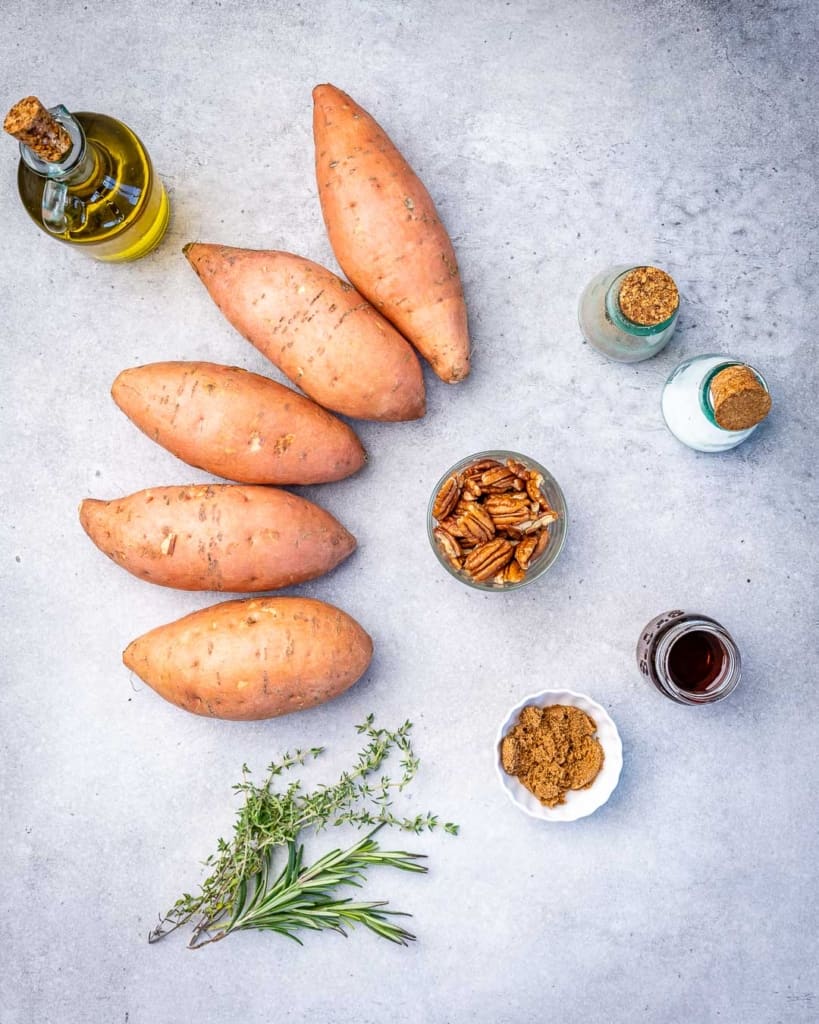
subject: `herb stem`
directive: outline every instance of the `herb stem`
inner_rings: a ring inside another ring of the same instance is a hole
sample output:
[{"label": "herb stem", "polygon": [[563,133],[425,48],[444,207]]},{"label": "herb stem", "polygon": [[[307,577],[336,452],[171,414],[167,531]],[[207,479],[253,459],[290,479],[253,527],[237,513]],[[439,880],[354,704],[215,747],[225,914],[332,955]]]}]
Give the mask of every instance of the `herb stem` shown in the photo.
[{"label": "herb stem", "polygon": [[[403,791],[415,776],[420,763],[412,748],[409,734],[413,724],[407,721],[394,732],[374,727],[372,714],[356,730],[367,739],[352,768],[342,773],[336,782],[305,794],[297,780],[278,793],[272,786],[279,775],[321,754],[323,747],[289,753],[270,765],[262,785],[253,784],[248,767],[243,765],[243,780],[233,788],[244,796],[230,842],[220,838],[216,853],[204,863],[212,870],[197,895],[184,894],[150,933],[148,942],[154,942],[196,918],[189,946],[194,949],[222,939],[233,931],[250,928],[274,930],[300,943],[294,932],[300,929],[331,929],[346,935],[345,926],[361,924],[388,940],[405,945],[415,937],[392,919],[402,914],[386,909],[386,902],[355,902],[330,895],[341,886],[361,887],[368,867],[383,866],[422,873],[426,871],[421,854],[382,850],[373,837],[386,825],[417,834],[438,827],[439,817],[430,813],[405,818],[393,813],[393,793]],[[306,829],[321,830],[332,824],[369,829],[367,835],[345,850],[332,850],[305,868],[299,834]],[[377,783],[370,781],[395,748],[402,753],[400,779],[383,774]],[[277,876],[273,877],[273,862],[280,847],[287,848],[286,862]],[[457,834],[457,826],[448,822],[443,827],[449,834]]]}]

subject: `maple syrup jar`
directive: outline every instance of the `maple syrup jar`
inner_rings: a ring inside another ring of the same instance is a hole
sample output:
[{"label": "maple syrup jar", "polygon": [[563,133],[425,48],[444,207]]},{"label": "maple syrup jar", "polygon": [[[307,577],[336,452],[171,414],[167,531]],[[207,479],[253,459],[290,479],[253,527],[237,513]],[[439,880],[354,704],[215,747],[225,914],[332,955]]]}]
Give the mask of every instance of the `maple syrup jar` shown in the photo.
[{"label": "maple syrup jar", "polygon": [[719,623],[705,615],[675,610],[660,615],[651,620],[642,631],[637,647],[637,658],[639,669],[664,695],[677,702],[688,705],[697,705],[715,702],[729,696],[741,679],[741,661],[739,651],[732,637]]}]

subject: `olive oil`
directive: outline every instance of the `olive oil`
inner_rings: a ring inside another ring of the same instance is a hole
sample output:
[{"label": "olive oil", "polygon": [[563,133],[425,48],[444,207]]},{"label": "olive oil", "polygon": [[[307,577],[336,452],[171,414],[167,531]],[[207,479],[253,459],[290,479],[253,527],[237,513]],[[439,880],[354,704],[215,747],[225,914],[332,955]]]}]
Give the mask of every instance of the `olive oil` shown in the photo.
[{"label": "olive oil", "polygon": [[62,133],[64,152],[55,160],[55,151],[33,140],[30,144],[21,143],[21,159],[18,172],[18,188],[24,207],[37,225],[58,240],[74,245],[95,258],[106,261],[132,261],[150,252],[162,239],[169,221],[169,199],[143,144],[134,132],[123,123],[107,115],[86,112],[70,113],[62,106],[41,113],[55,122],[54,130]]}]

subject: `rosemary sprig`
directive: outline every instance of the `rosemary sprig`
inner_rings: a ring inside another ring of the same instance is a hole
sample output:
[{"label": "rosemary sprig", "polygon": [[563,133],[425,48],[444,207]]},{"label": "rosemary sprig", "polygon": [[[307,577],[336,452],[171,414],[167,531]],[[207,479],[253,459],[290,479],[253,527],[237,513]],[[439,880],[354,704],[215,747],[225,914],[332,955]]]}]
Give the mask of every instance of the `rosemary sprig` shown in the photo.
[{"label": "rosemary sprig", "polygon": [[346,850],[332,850],[306,869],[303,865],[303,846],[289,842],[287,862],[278,877],[271,881],[273,855],[268,854],[261,871],[252,882],[241,884],[233,914],[223,927],[211,935],[202,923],[195,929],[189,946],[195,948],[220,940],[233,931],[243,929],[263,929],[278,932],[302,944],[295,931],[301,928],[316,930],[332,929],[346,936],[345,925],[362,924],[377,934],[397,944],[406,945],[416,937],[390,918],[409,915],[383,909],[386,902],[354,902],[350,899],[335,899],[327,891],[343,886],[360,886],[367,868],[373,865],[390,866],[404,870],[426,873],[427,868],[418,863],[422,855],[397,851],[383,851],[373,838],[374,831]]},{"label": "rosemary sprig", "polygon": [[[272,787],[282,774],[322,754],[323,747],[295,751],[270,764],[264,781],[256,786],[246,765],[242,766],[243,780],[233,788],[245,798],[238,812],[231,841],[218,839],[217,852],[204,862],[211,870],[197,894],[184,893],[152,931],[148,941],[154,942],[196,918],[191,945],[194,949],[240,928],[269,928],[290,935],[296,927],[329,927],[343,932],[343,923],[361,923],[392,941],[405,943],[413,936],[388,919],[395,913],[381,909],[384,903],[356,903],[332,899],[326,890],[343,885],[360,885],[364,868],[375,863],[423,872],[415,854],[381,850],[371,836],[384,825],[419,834],[439,827],[438,816],[428,813],[405,818],[392,810],[394,795],[407,788],[420,767],[409,738],[412,723],[408,721],[394,732],[375,727],[372,714],[356,730],[367,738],[351,769],[342,773],[336,782],[304,793],[298,780],[291,781],[281,793]],[[333,851],[305,870],[302,849],[297,840],[301,831],[345,824],[372,830],[364,840],[345,851]],[[399,751],[401,774],[397,780],[383,773],[376,782],[374,777],[393,751]],[[280,874],[273,879],[273,863],[278,847],[287,847],[288,859]],[[458,827],[449,821],[442,827],[451,834],[457,834]],[[287,894],[280,916],[278,899]]]}]

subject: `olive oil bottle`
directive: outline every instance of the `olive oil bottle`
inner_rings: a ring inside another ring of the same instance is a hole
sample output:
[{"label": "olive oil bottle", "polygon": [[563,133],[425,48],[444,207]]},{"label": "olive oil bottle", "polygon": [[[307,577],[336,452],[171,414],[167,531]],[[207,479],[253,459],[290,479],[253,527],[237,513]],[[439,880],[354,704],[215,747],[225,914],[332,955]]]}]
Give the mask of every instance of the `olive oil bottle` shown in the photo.
[{"label": "olive oil bottle", "polygon": [[27,97],[12,108],[5,120],[4,129],[19,140],[21,158],[18,171],[18,189],[24,206],[36,224],[52,237],[75,246],[101,261],[132,261],[149,253],[162,239],[169,221],[169,199],[142,142],[128,126],[107,115],[81,112],[71,113],[62,105],[47,110],[35,97]]}]

